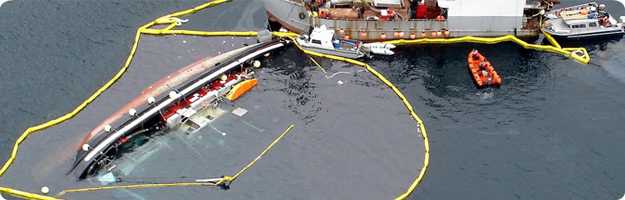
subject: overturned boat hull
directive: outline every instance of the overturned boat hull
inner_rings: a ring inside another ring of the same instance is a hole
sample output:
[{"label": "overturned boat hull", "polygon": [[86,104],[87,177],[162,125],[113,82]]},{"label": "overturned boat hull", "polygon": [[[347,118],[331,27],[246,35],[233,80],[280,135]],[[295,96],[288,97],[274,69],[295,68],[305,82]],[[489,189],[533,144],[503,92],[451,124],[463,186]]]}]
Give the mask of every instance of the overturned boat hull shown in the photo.
[{"label": "overturned boat hull", "polygon": [[70,171],[75,174],[80,178],[83,178],[94,173],[106,164],[107,154],[113,146],[122,144],[138,134],[154,132],[167,127],[166,122],[162,115],[178,103],[186,100],[203,88],[212,82],[219,79],[223,74],[237,68],[258,58],[269,52],[285,46],[288,42],[280,40],[275,40],[249,47],[245,50],[228,58],[223,62],[214,64],[215,66],[198,76],[194,80],[187,82],[181,82],[179,86],[171,85],[167,87],[173,90],[167,95],[161,95],[155,98],[141,99],[143,109],[133,111],[130,118],[123,122],[117,121],[112,124],[120,124],[113,127],[107,124],[100,130],[96,130],[95,134],[89,133],[77,153],[75,161]]}]

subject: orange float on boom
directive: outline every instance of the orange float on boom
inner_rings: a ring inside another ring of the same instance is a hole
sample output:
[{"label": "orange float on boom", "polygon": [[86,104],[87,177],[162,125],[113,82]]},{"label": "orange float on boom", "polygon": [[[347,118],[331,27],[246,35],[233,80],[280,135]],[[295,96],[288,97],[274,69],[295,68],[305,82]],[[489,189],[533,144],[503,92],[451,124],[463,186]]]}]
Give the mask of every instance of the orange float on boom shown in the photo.
[{"label": "orange float on boom", "polygon": [[249,79],[251,80],[246,80],[233,86],[233,87],[230,91],[226,97],[228,100],[233,101],[237,100],[240,97],[246,93],[253,88],[257,84],[257,80],[255,79]]},{"label": "orange float on boom", "polygon": [[502,79],[494,69],[494,68],[488,60],[476,50],[472,50],[469,54],[467,59],[470,72],[475,83],[480,88],[488,86],[498,87],[502,84]]}]

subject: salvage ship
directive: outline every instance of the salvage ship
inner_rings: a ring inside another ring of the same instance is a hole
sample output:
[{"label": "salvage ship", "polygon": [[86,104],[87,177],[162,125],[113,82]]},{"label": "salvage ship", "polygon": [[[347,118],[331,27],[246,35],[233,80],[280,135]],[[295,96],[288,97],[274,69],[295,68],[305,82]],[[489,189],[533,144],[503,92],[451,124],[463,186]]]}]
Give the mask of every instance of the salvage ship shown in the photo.
[{"label": "salvage ship", "polygon": [[270,27],[275,28],[284,28],[297,33],[303,33],[310,32],[311,27],[325,26],[330,29],[334,29],[340,38],[367,41],[380,41],[398,39],[438,38],[447,38],[467,36],[475,36],[490,37],[510,34],[523,38],[536,38],[540,33],[541,14],[549,10],[555,4],[560,0],[471,0],[263,0],[269,17]]}]

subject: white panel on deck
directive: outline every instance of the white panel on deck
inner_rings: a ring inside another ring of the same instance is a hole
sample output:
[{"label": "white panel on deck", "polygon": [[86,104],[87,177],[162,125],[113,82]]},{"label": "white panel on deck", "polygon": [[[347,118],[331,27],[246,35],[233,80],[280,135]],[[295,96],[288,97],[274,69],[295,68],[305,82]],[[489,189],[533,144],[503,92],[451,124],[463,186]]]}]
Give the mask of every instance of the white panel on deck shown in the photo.
[{"label": "white panel on deck", "polygon": [[438,6],[448,9],[448,25],[449,29],[460,34],[471,35],[487,35],[492,32],[493,35],[512,34],[515,29],[520,30],[523,26],[523,13],[526,0],[438,0]]},{"label": "white panel on deck", "polygon": [[373,0],[373,2],[374,6],[379,7],[388,7],[399,8],[403,7],[402,2],[402,0]]},{"label": "white panel on deck", "polygon": [[439,0],[438,3],[440,7],[449,8],[448,12],[448,16],[513,16],[517,16],[519,17],[523,15],[524,5],[525,7],[526,1],[524,0]]}]

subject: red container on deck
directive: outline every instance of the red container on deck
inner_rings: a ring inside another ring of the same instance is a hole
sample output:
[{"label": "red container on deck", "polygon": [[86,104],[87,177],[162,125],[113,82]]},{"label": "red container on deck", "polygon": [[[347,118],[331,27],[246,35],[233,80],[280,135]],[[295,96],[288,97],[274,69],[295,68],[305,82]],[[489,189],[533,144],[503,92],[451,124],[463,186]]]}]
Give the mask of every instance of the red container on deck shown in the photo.
[{"label": "red container on deck", "polygon": [[416,18],[419,19],[425,19],[427,14],[427,6],[424,4],[419,4],[418,6],[417,4],[416,13]]}]

